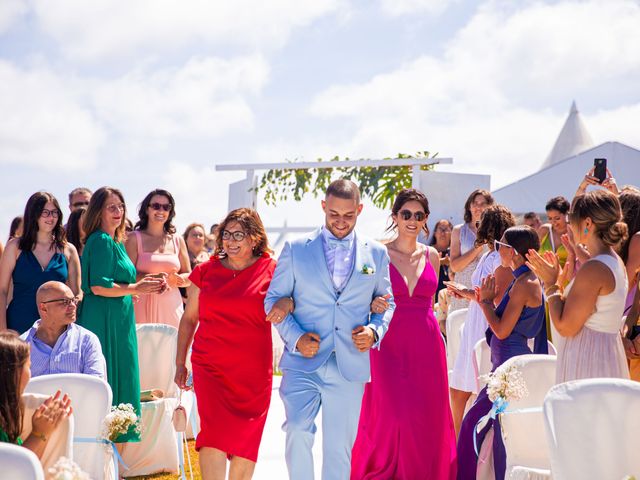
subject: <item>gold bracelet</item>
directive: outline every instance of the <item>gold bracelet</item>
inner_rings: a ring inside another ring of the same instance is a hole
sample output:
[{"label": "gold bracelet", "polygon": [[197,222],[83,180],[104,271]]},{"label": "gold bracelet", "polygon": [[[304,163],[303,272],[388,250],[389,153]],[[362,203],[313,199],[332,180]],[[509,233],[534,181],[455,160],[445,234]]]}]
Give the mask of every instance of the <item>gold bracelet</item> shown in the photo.
[{"label": "gold bracelet", "polygon": [[557,292],[547,296],[547,302],[549,302],[552,298],[557,297],[561,299],[562,301],[562,294],[559,292]]},{"label": "gold bracelet", "polygon": [[35,431],[37,430],[33,430],[31,431],[31,435],[32,435],[44,442],[48,441],[47,440],[47,436],[42,433]]},{"label": "gold bracelet", "polygon": [[560,291],[561,290],[559,286],[557,284],[553,284],[545,289],[545,292],[544,292],[547,297],[549,297],[554,294]]}]

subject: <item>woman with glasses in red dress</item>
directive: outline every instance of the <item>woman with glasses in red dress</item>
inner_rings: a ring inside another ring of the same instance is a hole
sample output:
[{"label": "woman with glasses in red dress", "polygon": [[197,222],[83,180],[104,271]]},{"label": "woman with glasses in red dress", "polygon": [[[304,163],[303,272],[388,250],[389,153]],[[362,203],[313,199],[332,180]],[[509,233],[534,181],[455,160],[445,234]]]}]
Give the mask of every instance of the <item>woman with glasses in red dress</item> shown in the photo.
[{"label": "woman with glasses in red dress", "polygon": [[128,254],[136,269],[138,280],[148,275],[154,276],[166,282],[167,288],[161,294],[142,294],[134,305],[136,323],[158,323],[167,324],[178,328],[183,311],[183,301],[178,287],[185,287],[190,283],[188,277],[191,270],[187,248],[184,239],[178,235],[172,221],[175,216],[175,202],[173,197],[167,190],[155,189],[146,196],[140,205],[138,214],[139,218],[132,233],[128,235],[125,245]]},{"label": "woman with glasses in red dress", "polygon": [[[53,280],[68,284],[75,296],[80,294],[80,261],[75,247],[66,241],[66,236],[63,227],[63,216],[58,202],[52,194],[45,192],[36,192],[29,199],[25,207],[22,237],[10,239],[0,262],[0,331],[8,328],[23,333],[30,328],[39,317],[35,298],[37,289],[45,282]],[[7,308],[7,300],[11,281],[13,284],[13,297]]]}]

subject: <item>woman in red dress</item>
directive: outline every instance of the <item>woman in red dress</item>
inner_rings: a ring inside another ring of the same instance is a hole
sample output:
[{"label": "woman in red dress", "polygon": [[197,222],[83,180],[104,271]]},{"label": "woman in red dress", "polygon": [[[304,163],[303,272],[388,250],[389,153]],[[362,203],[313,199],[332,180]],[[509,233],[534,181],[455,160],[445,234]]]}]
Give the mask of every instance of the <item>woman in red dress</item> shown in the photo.
[{"label": "woman in red dress", "polygon": [[[250,479],[253,473],[270,402],[272,383],[272,357],[271,324],[265,320],[264,299],[275,269],[275,261],[271,258],[265,230],[256,211],[244,208],[230,212],[219,228],[215,255],[208,261],[197,266],[189,277],[192,283],[188,290],[188,301],[179,329],[175,382],[182,388],[186,387],[187,370],[185,364],[188,349],[193,340],[191,360],[193,367],[193,377],[201,423],[201,430],[197,437],[196,448],[199,452],[202,479],[225,479],[228,457],[230,461],[229,479]],[[284,299],[281,306],[290,300]]]}]

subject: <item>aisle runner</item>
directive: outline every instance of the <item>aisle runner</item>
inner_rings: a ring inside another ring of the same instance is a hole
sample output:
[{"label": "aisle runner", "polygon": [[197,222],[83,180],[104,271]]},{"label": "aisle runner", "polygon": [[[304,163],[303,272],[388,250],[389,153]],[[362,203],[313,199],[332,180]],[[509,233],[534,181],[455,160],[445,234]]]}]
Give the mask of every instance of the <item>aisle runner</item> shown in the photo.
[{"label": "aisle runner", "polygon": [[[279,395],[278,387],[282,378],[281,376],[273,376],[273,387],[271,404],[260,448],[258,460],[253,480],[263,480],[284,479],[288,478],[284,455],[285,445],[285,433],[280,429],[285,419],[284,407]],[[315,479],[321,479],[322,445],[322,414],[316,418],[317,431],[313,449],[315,464]]]}]

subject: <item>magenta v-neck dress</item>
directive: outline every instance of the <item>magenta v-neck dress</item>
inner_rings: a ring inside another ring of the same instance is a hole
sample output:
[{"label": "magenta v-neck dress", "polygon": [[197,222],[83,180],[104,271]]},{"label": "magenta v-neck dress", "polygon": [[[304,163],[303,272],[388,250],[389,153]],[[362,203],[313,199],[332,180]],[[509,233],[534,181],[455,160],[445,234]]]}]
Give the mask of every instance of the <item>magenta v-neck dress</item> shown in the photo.
[{"label": "magenta v-neck dress", "polygon": [[399,480],[447,480],[456,478],[456,442],[450,406],[445,348],[438,324],[432,309],[432,300],[438,285],[438,278],[427,258],[425,268],[418,280],[412,297],[403,278],[391,263],[390,270],[391,281],[396,307],[392,321],[379,349],[371,349],[371,381],[365,387],[357,437],[352,452],[351,480]]}]

